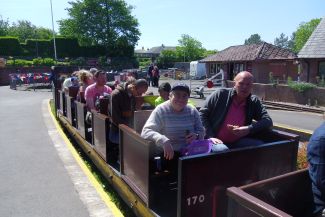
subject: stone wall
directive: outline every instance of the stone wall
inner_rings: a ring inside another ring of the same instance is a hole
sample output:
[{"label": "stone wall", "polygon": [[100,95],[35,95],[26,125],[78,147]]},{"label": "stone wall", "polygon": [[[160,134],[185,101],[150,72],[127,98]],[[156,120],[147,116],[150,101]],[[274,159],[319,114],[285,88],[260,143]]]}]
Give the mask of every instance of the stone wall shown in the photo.
[{"label": "stone wall", "polygon": [[[290,103],[303,104],[305,105],[310,103],[312,105],[325,106],[325,88],[314,88],[303,93],[298,92],[292,89],[286,85],[278,84],[279,85],[254,83],[253,88],[253,94],[256,95],[262,99],[269,101],[287,102]],[[233,81],[227,81],[229,87],[233,87],[234,83]]]}]

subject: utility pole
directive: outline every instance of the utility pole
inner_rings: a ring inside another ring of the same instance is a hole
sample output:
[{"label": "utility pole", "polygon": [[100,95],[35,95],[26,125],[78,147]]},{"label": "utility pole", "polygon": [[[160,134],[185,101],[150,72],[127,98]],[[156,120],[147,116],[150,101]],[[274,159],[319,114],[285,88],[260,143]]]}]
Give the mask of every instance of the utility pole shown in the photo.
[{"label": "utility pole", "polygon": [[52,0],[50,0],[51,10],[52,24],[53,37],[54,47],[54,55],[55,61],[57,61],[57,57],[56,46],[55,35],[54,26],[53,13],[52,4]]},{"label": "utility pole", "polygon": [[37,59],[39,57],[38,48],[38,43],[37,32],[35,29],[35,37],[34,35],[35,39],[36,49],[36,53]]}]

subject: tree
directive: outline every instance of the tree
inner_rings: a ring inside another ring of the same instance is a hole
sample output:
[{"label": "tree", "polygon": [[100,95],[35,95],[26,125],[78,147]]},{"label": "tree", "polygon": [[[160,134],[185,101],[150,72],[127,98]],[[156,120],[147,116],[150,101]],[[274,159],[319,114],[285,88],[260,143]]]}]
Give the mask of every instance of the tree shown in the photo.
[{"label": "tree", "polygon": [[35,38],[35,34],[36,30],[37,29],[35,25],[31,24],[31,22],[26,20],[20,20],[16,23],[13,23],[11,27],[9,27],[8,34],[9,36],[18,37],[18,38],[20,42],[25,42],[26,39],[30,39]]},{"label": "tree", "polygon": [[53,36],[53,31],[49,29],[41,27],[40,27],[36,29],[35,34],[35,39],[51,39]]},{"label": "tree", "polygon": [[301,23],[298,28],[296,32],[295,31],[295,36],[294,51],[298,53],[302,48],[305,44],[310,36],[320,22],[321,20],[320,18],[318,19],[313,19],[310,21],[306,23]]},{"label": "tree", "polygon": [[216,50],[205,50],[204,55],[204,57],[207,57],[215,54],[219,52]]},{"label": "tree", "polygon": [[205,50],[202,46],[202,43],[197,40],[186,34],[184,34],[180,37],[182,38],[178,40],[179,44],[176,48],[177,57],[181,59],[185,62],[201,59],[204,57]]},{"label": "tree", "polygon": [[138,29],[138,21],[131,14],[132,7],[127,5],[127,3],[123,0],[115,1],[117,0],[79,0],[75,2],[68,2],[72,7],[67,9],[70,18],[61,20],[59,22],[59,30],[62,35],[70,36],[78,38],[80,44],[85,46],[96,45],[104,45],[107,49],[112,48],[117,41],[122,37],[124,42],[126,40],[129,45],[134,46],[139,39],[140,33]]},{"label": "tree", "polygon": [[1,14],[0,16],[0,36],[7,36],[9,25],[9,24],[8,20],[3,20]]},{"label": "tree", "polygon": [[174,63],[179,61],[183,61],[183,59],[180,59],[178,56],[176,51],[174,50],[163,50],[160,55],[157,59],[158,66],[161,68],[168,68],[173,67]]},{"label": "tree", "polygon": [[288,36],[284,36],[286,35],[283,33],[281,33],[279,37],[275,38],[274,43],[274,45],[279,47],[288,49],[289,45],[289,43]]},{"label": "tree", "polygon": [[254,34],[252,35],[247,39],[245,40],[244,44],[247,45],[259,43],[260,43],[264,42],[262,41],[260,35],[258,34]]},{"label": "tree", "polygon": [[295,52],[294,48],[295,42],[295,32],[293,32],[291,36],[289,41],[288,42],[288,49],[294,52]]}]

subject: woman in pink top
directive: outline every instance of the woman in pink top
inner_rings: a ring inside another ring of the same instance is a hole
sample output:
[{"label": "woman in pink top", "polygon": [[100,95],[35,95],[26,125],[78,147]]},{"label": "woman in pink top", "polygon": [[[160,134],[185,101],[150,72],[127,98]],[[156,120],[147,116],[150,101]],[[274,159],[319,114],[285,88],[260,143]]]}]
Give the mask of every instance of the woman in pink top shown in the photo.
[{"label": "woman in pink top", "polygon": [[104,95],[104,93],[111,94],[112,91],[111,88],[106,85],[106,81],[107,81],[105,72],[99,70],[94,73],[95,83],[88,86],[85,91],[85,98],[87,107],[90,112],[91,109],[95,109],[95,102],[97,98]]}]

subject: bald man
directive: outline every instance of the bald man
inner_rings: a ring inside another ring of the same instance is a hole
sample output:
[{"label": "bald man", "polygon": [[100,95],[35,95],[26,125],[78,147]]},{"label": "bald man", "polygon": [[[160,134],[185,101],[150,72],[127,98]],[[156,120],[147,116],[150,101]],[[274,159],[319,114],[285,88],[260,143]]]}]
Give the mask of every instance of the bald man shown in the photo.
[{"label": "bald man", "polygon": [[[249,146],[257,146],[263,144],[263,141],[257,139],[251,138],[252,135],[258,132],[271,128],[273,124],[272,120],[266,110],[257,96],[251,94],[254,80],[253,75],[249,72],[243,71],[238,73],[234,79],[235,84],[233,89],[221,88],[212,93],[207,99],[204,105],[200,110],[200,116],[203,124],[206,129],[206,133],[207,137],[212,139],[216,145],[213,146],[213,151],[222,151],[234,148],[239,148]],[[256,122],[252,122],[254,119]]]}]

